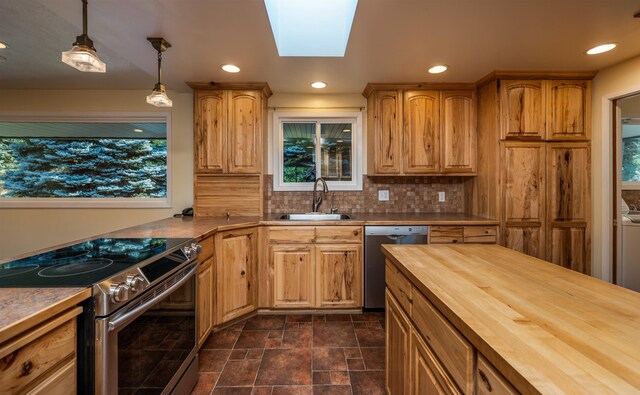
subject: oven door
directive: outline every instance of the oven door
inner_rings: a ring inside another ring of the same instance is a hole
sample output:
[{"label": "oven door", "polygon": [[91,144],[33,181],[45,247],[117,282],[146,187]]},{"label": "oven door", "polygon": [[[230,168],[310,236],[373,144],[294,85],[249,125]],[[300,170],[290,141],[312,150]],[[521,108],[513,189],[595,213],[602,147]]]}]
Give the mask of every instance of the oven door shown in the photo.
[{"label": "oven door", "polygon": [[161,394],[170,393],[194,359],[197,351],[196,320],[196,275],[198,263],[193,262],[150,290],[145,291],[143,295],[108,317],[96,319],[96,384],[95,389],[97,394],[138,393]]}]

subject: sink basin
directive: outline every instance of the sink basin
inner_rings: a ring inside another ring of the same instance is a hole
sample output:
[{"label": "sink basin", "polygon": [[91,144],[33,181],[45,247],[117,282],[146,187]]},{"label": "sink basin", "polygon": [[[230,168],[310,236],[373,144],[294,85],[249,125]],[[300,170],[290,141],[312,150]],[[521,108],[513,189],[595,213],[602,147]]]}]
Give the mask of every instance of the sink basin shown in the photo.
[{"label": "sink basin", "polygon": [[282,220],[303,221],[309,221],[324,220],[328,221],[343,220],[347,220],[352,218],[349,215],[345,214],[314,213],[313,213],[295,213],[291,214],[283,214],[278,218]]}]

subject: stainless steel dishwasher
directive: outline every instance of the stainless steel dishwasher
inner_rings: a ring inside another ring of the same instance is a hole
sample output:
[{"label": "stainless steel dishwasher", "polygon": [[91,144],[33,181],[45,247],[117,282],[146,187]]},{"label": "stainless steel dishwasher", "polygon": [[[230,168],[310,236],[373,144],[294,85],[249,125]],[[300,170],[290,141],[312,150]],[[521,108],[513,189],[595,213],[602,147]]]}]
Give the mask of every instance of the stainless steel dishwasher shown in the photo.
[{"label": "stainless steel dishwasher", "polygon": [[365,281],[364,290],[365,294],[364,307],[367,310],[377,310],[385,308],[385,257],[381,250],[381,244],[427,244],[428,226],[365,226],[365,250],[364,269]]}]

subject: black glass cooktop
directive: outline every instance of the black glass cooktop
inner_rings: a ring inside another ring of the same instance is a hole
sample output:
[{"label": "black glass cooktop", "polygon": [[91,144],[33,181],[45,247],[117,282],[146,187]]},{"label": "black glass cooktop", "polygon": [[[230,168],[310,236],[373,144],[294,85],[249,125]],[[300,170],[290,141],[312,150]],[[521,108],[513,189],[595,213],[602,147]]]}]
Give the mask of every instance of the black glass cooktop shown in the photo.
[{"label": "black glass cooktop", "polygon": [[[143,261],[166,252],[190,240],[183,238],[99,238],[48,252],[13,261],[0,265],[0,287],[40,287],[91,286]],[[184,258],[182,252],[176,252]]]}]

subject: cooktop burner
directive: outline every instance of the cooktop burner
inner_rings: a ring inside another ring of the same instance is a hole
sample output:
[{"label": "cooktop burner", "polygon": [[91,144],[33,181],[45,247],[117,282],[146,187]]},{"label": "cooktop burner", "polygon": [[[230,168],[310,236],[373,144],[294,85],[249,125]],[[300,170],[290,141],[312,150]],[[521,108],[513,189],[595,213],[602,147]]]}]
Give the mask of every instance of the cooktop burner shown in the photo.
[{"label": "cooktop burner", "polygon": [[161,238],[99,238],[10,262],[0,265],[0,287],[53,287],[76,286],[90,286],[106,279],[120,272],[174,248],[191,239]]}]

